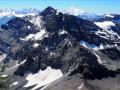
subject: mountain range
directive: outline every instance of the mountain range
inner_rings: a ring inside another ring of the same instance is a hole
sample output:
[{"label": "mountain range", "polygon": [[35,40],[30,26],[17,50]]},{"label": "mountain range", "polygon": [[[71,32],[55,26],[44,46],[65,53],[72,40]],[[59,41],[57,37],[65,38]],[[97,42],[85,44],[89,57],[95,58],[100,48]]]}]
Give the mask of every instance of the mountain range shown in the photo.
[{"label": "mountain range", "polygon": [[[103,15],[89,14],[85,13],[80,15],[75,13],[76,14],[65,12],[61,12],[51,7],[47,7],[42,11],[38,11],[34,10],[30,11],[26,10],[21,11],[19,15],[13,14],[6,14],[0,21],[1,22],[5,22],[0,24],[0,72],[0,85],[1,89],[10,90],[120,90],[120,14],[107,14]],[[13,17],[8,19],[9,15]],[[0,11],[0,17],[2,14]],[[21,13],[24,15],[21,17]],[[7,17],[7,19],[3,18]]]}]

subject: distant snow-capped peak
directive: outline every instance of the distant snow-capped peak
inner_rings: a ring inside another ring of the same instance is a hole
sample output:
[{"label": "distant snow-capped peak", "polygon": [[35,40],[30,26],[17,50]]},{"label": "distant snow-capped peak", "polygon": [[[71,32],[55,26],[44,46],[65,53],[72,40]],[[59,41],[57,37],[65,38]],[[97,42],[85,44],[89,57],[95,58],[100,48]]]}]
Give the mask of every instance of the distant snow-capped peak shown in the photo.
[{"label": "distant snow-capped peak", "polygon": [[33,16],[38,15],[39,11],[35,9],[30,8],[30,9],[14,10],[12,9],[1,9],[0,12],[0,25],[4,24],[10,20],[15,17],[23,17],[29,15]]},{"label": "distant snow-capped peak", "polygon": [[61,11],[66,14],[78,16],[79,15],[85,13],[85,11],[81,9],[75,7],[71,7],[71,8],[64,10]]},{"label": "distant snow-capped peak", "polygon": [[79,8],[71,7],[71,8],[64,10],[61,11],[65,14],[67,14],[77,16],[84,19],[90,20],[95,18],[99,16],[99,15],[96,14],[91,12],[88,12],[84,10]]},{"label": "distant snow-capped peak", "polygon": [[26,15],[34,15],[38,14],[39,11],[35,9],[24,9],[20,10],[6,9],[1,9],[0,12],[0,17],[5,17],[3,16],[12,17],[10,16],[22,17]]},{"label": "distant snow-capped peak", "polygon": [[114,16],[110,14],[105,14],[105,18],[106,17],[114,18]]}]

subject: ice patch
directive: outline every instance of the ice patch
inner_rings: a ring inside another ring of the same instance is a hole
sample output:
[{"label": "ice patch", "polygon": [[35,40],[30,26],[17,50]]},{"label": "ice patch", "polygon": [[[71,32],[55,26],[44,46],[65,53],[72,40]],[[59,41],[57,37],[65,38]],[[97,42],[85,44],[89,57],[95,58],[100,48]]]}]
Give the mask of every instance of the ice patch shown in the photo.
[{"label": "ice patch", "polygon": [[26,78],[26,80],[29,82],[23,87],[28,87],[33,85],[37,85],[30,90],[35,90],[40,87],[47,85],[52,82],[63,76],[63,74],[60,69],[52,69],[51,67],[47,67],[47,69],[43,71],[41,69],[38,73],[34,74],[29,74]]}]

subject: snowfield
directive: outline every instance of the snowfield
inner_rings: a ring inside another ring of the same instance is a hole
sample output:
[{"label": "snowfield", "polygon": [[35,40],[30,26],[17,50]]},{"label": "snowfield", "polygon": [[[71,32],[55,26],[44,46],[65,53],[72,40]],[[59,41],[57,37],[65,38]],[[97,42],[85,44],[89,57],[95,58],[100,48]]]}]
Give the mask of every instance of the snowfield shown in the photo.
[{"label": "snowfield", "polygon": [[115,24],[111,21],[104,21],[102,22],[94,22],[95,24],[103,29],[111,29],[111,26],[115,26]]},{"label": "snowfield", "polygon": [[32,40],[36,40],[34,41],[39,40],[43,39],[42,38],[46,33],[46,31],[44,30],[40,30],[40,32],[38,32],[35,34],[30,34],[24,38],[20,38],[20,40],[27,41]]},{"label": "snowfield", "polygon": [[47,69],[43,71],[41,69],[38,73],[34,74],[29,74],[26,78],[27,82],[28,81],[26,85],[23,87],[29,87],[33,85],[37,85],[33,88],[31,89],[34,90],[35,90],[40,87],[47,85],[56,80],[63,76],[63,74],[60,69],[55,70],[57,69],[52,69],[51,67],[47,67]]},{"label": "snowfield", "polygon": [[42,21],[42,16],[36,16],[34,17],[30,20],[29,21],[39,28],[42,28],[42,24],[44,24],[43,19]]},{"label": "snowfield", "polygon": [[[111,21],[104,21],[102,22],[94,22],[96,25],[103,29],[104,30],[99,30],[95,32],[96,34],[97,35],[98,35],[103,38],[113,40],[117,40],[115,39],[120,40],[120,36],[110,28],[113,26],[115,26],[115,24]],[[117,37],[117,38],[116,39],[116,37]]]}]

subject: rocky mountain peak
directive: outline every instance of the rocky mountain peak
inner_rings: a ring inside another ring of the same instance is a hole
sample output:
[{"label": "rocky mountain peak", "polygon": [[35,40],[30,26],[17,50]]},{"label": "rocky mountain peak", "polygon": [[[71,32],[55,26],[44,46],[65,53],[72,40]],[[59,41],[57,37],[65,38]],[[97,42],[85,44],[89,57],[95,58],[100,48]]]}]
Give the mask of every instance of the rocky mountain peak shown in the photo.
[{"label": "rocky mountain peak", "polygon": [[[98,48],[105,45],[109,48],[114,48],[114,41],[108,38],[103,37],[104,33],[108,35],[105,31],[110,33],[110,35],[118,36],[118,32],[114,33],[109,30],[110,28],[107,30],[99,26],[95,23],[91,21],[79,18],[79,17],[72,15],[62,13],[58,13],[55,9],[51,7],[47,7],[46,9],[42,11],[39,15],[33,16],[27,16],[23,18],[19,17],[12,19],[5,24],[1,26],[0,33],[0,50],[6,54],[7,59],[5,65],[8,66],[5,73],[6,75],[12,74],[12,82],[18,82],[18,85],[12,86],[10,90],[24,90],[32,89],[35,90],[41,88],[58,79],[59,80],[56,76],[60,76],[62,77],[59,84],[56,83],[55,87],[58,87],[62,83],[64,86],[68,82],[71,88],[71,82],[74,82],[75,86],[73,89],[65,87],[65,88],[60,87],[56,89],[43,89],[46,90],[69,90],[67,89],[75,90],[79,90],[75,87],[84,79],[86,83],[91,84],[86,80],[90,79],[92,83],[95,80],[99,79],[100,82],[103,79],[113,78],[113,79],[117,77],[120,73],[120,58],[119,56],[120,52],[119,48],[116,44],[114,49],[108,49],[102,48],[103,50],[93,48]],[[99,87],[94,90],[107,90],[102,87],[97,86]],[[15,75],[23,76],[19,79],[14,77],[19,77]],[[40,26],[45,28],[38,28],[36,25]],[[115,28],[116,32],[120,28]],[[84,89],[87,90],[92,90],[94,89]],[[8,63],[10,59],[11,63]],[[108,90],[114,90],[113,88]],[[103,82],[103,84],[107,82],[105,79],[106,82]],[[77,78],[77,83],[75,78]],[[29,85],[32,81],[33,83]],[[107,21],[107,25],[109,24]],[[112,83],[113,81],[110,79]],[[113,26],[116,27],[116,25]],[[111,15],[106,15],[109,16]],[[105,24],[106,26],[106,21]],[[49,80],[50,77],[50,82]]]},{"label": "rocky mountain peak", "polygon": [[55,14],[57,11],[53,8],[49,6],[41,12],[40,15],[47,16],[48,15]]}]

